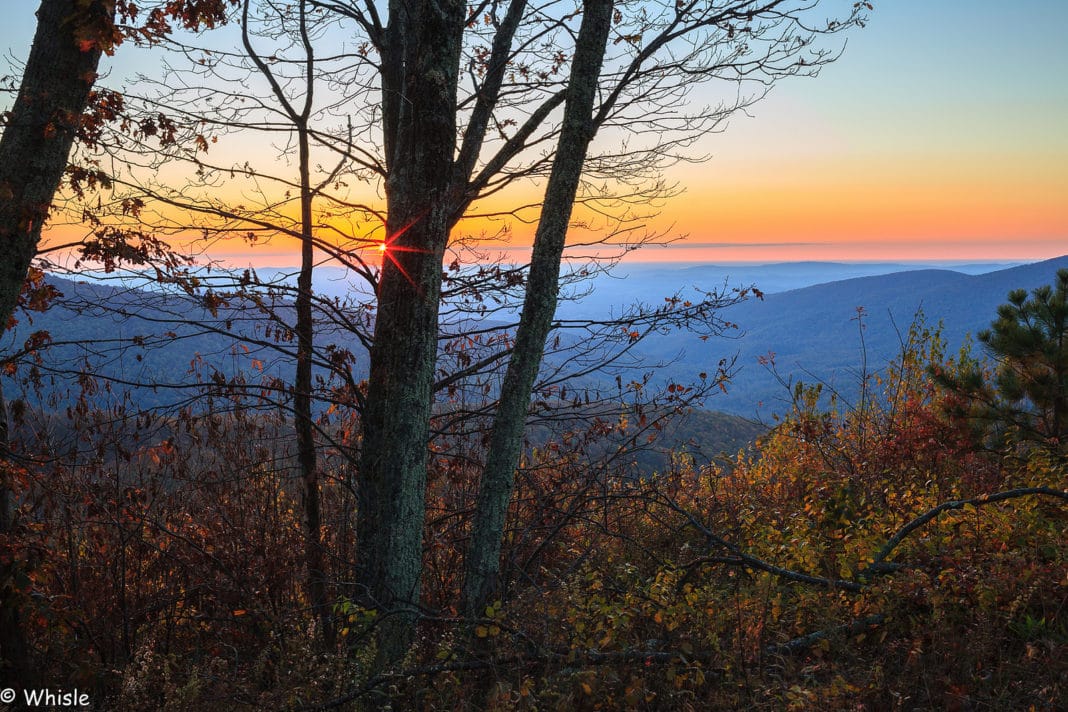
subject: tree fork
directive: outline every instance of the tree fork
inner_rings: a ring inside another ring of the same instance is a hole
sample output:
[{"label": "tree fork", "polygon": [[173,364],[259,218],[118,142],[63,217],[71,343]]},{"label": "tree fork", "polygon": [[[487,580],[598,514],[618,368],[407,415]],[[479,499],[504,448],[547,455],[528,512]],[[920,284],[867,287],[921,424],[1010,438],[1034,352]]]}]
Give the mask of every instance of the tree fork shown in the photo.
[{"label": "tree fork", "polygon": [[357,583],[363,604],[380,612],[378,652],[381,665],[401,658],[412,640],[419,605],[428,442],[437,341],[441,264],[449,233],[450,189],[456,139],[456,100],[466,5],[458,0],[393,0],[390,4],[390,23],[386,30],[383,76],[383,132],[388,150],[386,245],[379,282],[374,344],[371,350],[367,403],[363,416],[364,435],[357,488]]}]

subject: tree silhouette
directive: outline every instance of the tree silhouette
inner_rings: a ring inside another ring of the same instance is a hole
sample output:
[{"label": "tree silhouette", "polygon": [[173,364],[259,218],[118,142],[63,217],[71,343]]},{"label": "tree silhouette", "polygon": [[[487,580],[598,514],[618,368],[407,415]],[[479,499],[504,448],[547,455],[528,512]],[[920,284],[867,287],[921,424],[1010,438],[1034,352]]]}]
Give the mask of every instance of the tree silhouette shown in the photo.
[{"label": "tree silhouette", "polygon": [[1068,270],[1057,271],[1055,283],[1032,290],[1030,295],[1022,288],[1008,293],[1008,302],[998,307],[997,316],[990,328],[979,333],[978,339],[994,362],[993,376],[989,378],[979,362],[964,363],[954,372],[939,371],[934,374],[940,383],[962,397],[967,413],[986,429],[997,445],[1020,446],[1026,451],[1037,447],[1063,459],[1068,453],[1068,305]]},{"label": "tree silhouette", "polygon": [[[485,392],[505,395],[486,474],[487,503],[507,498],[532,387],[542,366],[541,344],[562,326],[600,333],[619,358],[643,334],[670,324],[703,324],[712,334],[723,327],[714,310],[731,300],[715,296],[696,304],[679,301],[599,323],[565,324],[553,318],[558,285],[603,268],[585,266],[607,253],[610,261],[653,238],[641,226],[672,187],[662,179],[665,167],[694,158],[691,144],[761,98],[781,77],[812,75],[838,55],[823,39],[861,23],[868,6],[859,3],[830,20],[812,3],[783,0],[614,4],[595,32],[581,27],[596,8],[557,2],[535,6],[523,0],[475,5],[397,0],[386,5],[311,0],[282,8],[245,2],[242,17],[273,18],[260,57],[285,93],[310,77],[302,47],[317,46],[315,70],[325,89],[321,112],[295,123],[270,106],[248,72],[266,76],[246,52],[189,41],[172,43],[193,73],[137,100],[125,91],[131,120],[186,133],[196,142],[190,151],[146,133],[125,148],[127,165],[107,180],[125,193],[104,204],[104,225],[134,222],[133,229],[158,235],[202,232],[208,242],[223,236],[296,238],[366,279],[374,294],[353,309],[328,307],[331,318],[354,329],[371,353],[368,384],[349,383],[348,396],[360,413],[363,436],[359,444],[356,579],[364,604],[383,613],[381,640],[386,658],[403,651],[418,613],[428,451],[439,395],[480,379]],[[288,158],[304,136],[310,148],[316,212],[312,235],[291,214],[308,181],[262,165],[262,152],[250,152],[243,164],[213,160],[213,141],[249,128],[280,138],[278,156]],[[539,223],[531,263],[473,268],[481,240],[465,227],[474,219]],[[442,335],[471,336],[473,319],[514,307],[525,298],[518,339],[511,338],[514,320],[474,327],[486,337],[469,350],[456,351],[458,370],[442,373]],[[493,541],[501,538],[496,522],[479,534],[471,587],[469,610],[492,591],[495,566]],[[177,157],[192,168],[184,185],[157,178],[162,165]],[[530,180],[546,185],[546,199],[531,201],[515,189]],[[249,181],[240,203],[217,189],[227,180]],[[691,100],[693,90],[706,83],[711,90],[705,106]],[[499,381],[508,363],[515,376],[504,389]],[[309,17],[307,34],[297,28],[296,13]],[[178,221],[174,209],[198,219]],[[381,244],[372,258],[360,250]],[[592,258],[569,264],[565,255]]]},{"label": "tree silhouette", "polygon": [[[603,6],[587,2],[580,14],[561,6],[529,7],[524,0],[514,0],[505,7],[489,3],[470,13],[461,3],[393,2],[385,25],[372,4],[323,3],[351,17],[365,29],[382,58],[382,108],[388,210],[387,239],[399,252],[382,264],[360,470],[359,533],[363,555],[357,575],[372,605],[390,612],[381,650],[392,659],[405,651],[418,603],[426,455],[441,262],[452,228],[480,192],[552,168],[539,223],[520,334],[530,342],[512,352],[508,397],[526,404],[531,371],[539,366],[538,344],[552,319],[554,275],[559,268],[566,225],[553,198],[556,190],[569,203],[579,194],[565,165],[573,159],[579,174],[617,185],[644,186],[646,200],[657,191],[651,179],[697,137],[761,95],[760,91],[709,110],[685,112],[682,102],[694,84],[715,79],[765,86],[784,76],[811,73],[835,55],[816,45],[821,33],[833,33],[863,20],[859,2],[846,18],[810,25],[812,5],[782,2],[660,3],[606,7],[604,32],[587,19]],[[495,546],[517,456],[522,407],[499,412],[481,504],[487,522],[473,543],[477,562],[468,564],[467,608],[474,611],[492,590]],[[597,134],[624,136],[620,151],[587,151]],[[468,69],[474,88],[470,105],[456,102],[462,68]],[[509,162],[541,145],[550,152],[508,172]],[[543,136],[548,117],[566,100],[564,123]],[[502,140],[476,171],[484,147],[492,147],[487,129],[492,121]],[[479,26],[493,27],[492,43],[479,46]],[[589,199],[610,202],[612,190],[591,189]],[[590,107],[578,98],[586,85],[596,88]],[[461,117],[469,118],[454,159],[454,147]],[[541,60],[536,50],[553,46],[546,38],[561,47]],[[557,79],[561,65],[571,62],[570,79]],[[577,13],[582,15],[582,29],[573,29]],[[518,99],[529,107],[515,115]]]}]

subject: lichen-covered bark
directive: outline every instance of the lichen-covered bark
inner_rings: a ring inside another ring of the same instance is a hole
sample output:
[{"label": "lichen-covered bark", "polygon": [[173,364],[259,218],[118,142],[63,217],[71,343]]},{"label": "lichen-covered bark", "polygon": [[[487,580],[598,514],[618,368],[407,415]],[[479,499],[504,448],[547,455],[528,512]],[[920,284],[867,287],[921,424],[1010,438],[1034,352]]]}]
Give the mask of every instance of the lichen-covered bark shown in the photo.
[{"label": "lichen-covered bark", "polygon": [[357,582],[364,603],[377,609],[381,619],[378,633],[379,657],[386,662],[399,658],[410,644],[419,601],[426,476],[442,260],[449,232],[450,194],[456,138],[456,89],[466,5],[458,0],[395,0],[390,3],[390,22],[385,39],[383,81],[383,123],[387,160],[387,244],[378,286],[378,305],[363,426],[364,434],[358,482],[357,527],[358,547]]},{"label": "lichen-covered bark", "polygon": [[587,0],[573,58],[562,128],[536,234],[523,309],[494,421],[475,512],[472,536],[467,555],[463,595],[463,609],[468,616],[479,616],[495,590],[504,523],[520,456],[523,431],[532,389],[556,309],[560,266],[569,221],[589,143],[593,136],[592,110],[612,16],[613,0]]}]

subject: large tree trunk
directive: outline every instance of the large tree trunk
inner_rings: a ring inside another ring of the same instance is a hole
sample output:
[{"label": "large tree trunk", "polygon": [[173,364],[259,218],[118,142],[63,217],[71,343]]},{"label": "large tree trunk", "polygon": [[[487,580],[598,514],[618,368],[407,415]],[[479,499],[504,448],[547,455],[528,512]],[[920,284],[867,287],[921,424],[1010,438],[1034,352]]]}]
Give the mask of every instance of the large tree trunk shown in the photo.
[{"label": "large tree trunk", "polygon": [[520,457],[523,432],[531,394],[557,305],[559,272],[568,225],[589,143],[594,133],[592,110],[612,16],[613,0],[586,0],[572,65],[562,128],[539,220],[521,317],[495,417],[475,511],[472,536],[467,555],[463,594],[463,610],[467,616],[480,616],[495,591],[504,523]]},{"label": "large tree trunk", "polygon": [[465,6],[460,0],[394,0],[390,5],[390,21],[383,56],[383,120],[389,175],[386,183],[388,206],[386,248],[378,288],[378,305],[363,426],[364,430],[358,485],[357,535],[358,545],[357,581],[363,602],[379,611],[379,660],[386,663],[400,658],[411,642],[419,602],[429,426],[437,345],[441,266],[449,232],[450,186],[456,142],[456,91]]},{"label": "large tree trunk", "polygon": [[[14,575],[21,563],[16,556],[10,563],[0,564],[0,688],[32,688],[37,681],[29,656],[29,647],[21,623],[23,594],[12,589]],[[7,562],[9,539],[15,534],[14,505],[10,487],[11,467],[8,435],[8,421],[6,404],[0,388],[0,553]]]},{"label": "large tree trunk", "polygon": [[53,196],[64,172],[80,118],[86,107],[95,78],[101,52],[96,44],[89,41],[84,52],[81,48],[87,38],[103,35],[112,22],[113,2],[98,0],[81,9],[86,4],[70,0],[43,0],[37,14],[38,25],[18,96],[10,112],[0,143],[0,327],[6,324],[14,309],[29,266],[34,256]]},{"label": "large tree trunk", "polygon": [[[102,51],[92,38],[109,37],[115,3],[109,0],[97,0],[87,3],[70,0],[43,0],[37,14],[37,28],[18,95],[8,117],[0,143],[0,330],[5,328],[14,310],[29,267],[34,256],[53,196],[64,172],[81,115],[86,108]],[[33,687],[27,645],[20,628],[17,596],[0,598],[0,687]],[[6,411],[0,408],[0,527],[0,538],[13,534]],[[17,561],[0,567],[0,583],[7,582]]]}]

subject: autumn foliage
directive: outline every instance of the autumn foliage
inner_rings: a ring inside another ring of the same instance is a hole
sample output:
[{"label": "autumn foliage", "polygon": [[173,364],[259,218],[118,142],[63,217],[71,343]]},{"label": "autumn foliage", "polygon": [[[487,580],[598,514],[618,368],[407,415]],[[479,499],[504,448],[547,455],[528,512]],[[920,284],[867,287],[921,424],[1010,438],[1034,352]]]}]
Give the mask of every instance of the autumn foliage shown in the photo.
[{"label": "autumn foliage", "polygon": [[[937,334],[915,325],[895,362],[879,376],[869,376],[858,404],[820,398],[819,388],[796,387],[791,410],[751,449],[724,466],[697,466],[683,457],[652,479],[621,478],[583,457],[584,432],[529,453],[515,491],[503,557],[504,596],[473,622],[458,619],[459,577],[474,491],[470,462],[478,453],[438,444],[430,475],[423,619],[416,647],[397,669],[375,671],[369,640],[377,614],[359,608],[347,576],[354,551],[352,474],[343,449],[357,445],[355,424],[324,415],[334,445],[324,453],[322,488],[324,537],[339,645],[322,651],[303,584],[300,487],[284,444],[290,438],[284,418],[255,410],[247,401],[215,402],[212,413],[150,416],[122,406],[92,407],[84,395],[61,416],[19,408],[18,527],[3,547],[6,558],[24,563],[6,585],[22,592],[36,661],[54,683],[87,689],[102,708],[127,710],[355,708],[386,697],[408,709],[1054,709],[1066,695],[1068,579],[1064,464],[1039,451],[1029,461],[1002,460],[978,447],[976,430],[926,374],[933,363],[951,372],[961,359],[946,359]],[[619,426],[600,422],[601,435]]]}]

